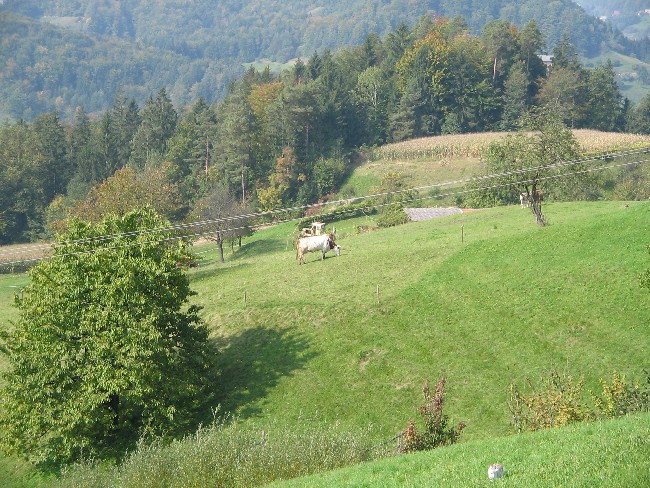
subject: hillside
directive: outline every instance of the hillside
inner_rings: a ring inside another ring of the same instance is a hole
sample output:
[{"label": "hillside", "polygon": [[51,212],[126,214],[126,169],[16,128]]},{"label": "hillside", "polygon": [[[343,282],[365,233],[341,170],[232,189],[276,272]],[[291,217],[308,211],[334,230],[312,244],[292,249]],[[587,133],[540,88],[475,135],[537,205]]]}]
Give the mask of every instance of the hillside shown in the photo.
[{"label": "hillside", "polygon": [[[372,225],[372,218],[336,222],[342,256],[321,261],[311,254],[305,266],[297,266],[291,244],[295,224],[284,224],[257,233],[221,265],[212,246],[204,247],[199,268],[191,272],[191,282],[220,352],[222,374],[219,386],[221,405],[255,429],[303,429],[307,424],[336,423],[343,429],[373,425],[377,442],[390,438],[416,415],[422,381],[444,376],[448,379],[448,413],[453,421],[465,421],[464,442],[503,436],[511,432],[506,401],[509,383],[537,378],[552,367],[583,377],[591,389],[615,370],[638,376],[647,364],[647,319],[650,309],[647,291],[639,287],[637,275],[647,264],[649,202],[546,203],[545,211],[552,225],[537,229],[529,212],[514,205],[366,233],[357,233],[357,225]],[[13,288],[23,277],[0,276],[0,310],[8,309]]]},{"label": "hillside", "polygon": [[566,428],[447,447],[424,453],[342,469],[306,478],[271,484],[272,487],[326,488],[334,486],[353,486],[410,487],[435,486],[472,487],[487,485],[487,467],[497,460],[504,465],[506,475],[497,483],[507,485],[534,488],[566,486],[611,486],[640,487],[650,485],[650,459],[647,455],[650,430],[650,415],[644,415],[593,424],[583,424]]},{"label": "hillside", "polygon": [[[461,181],[486,172],[482,168],[481,160],[491,143],[507,137],[508,133],[493,133],[483,133],[426,137],[386,145],[364,152],[365,159],[355,166],[350,176],[339,192],[338,198],[346,198],[373,193],[380,184],[383,177],[389,174],[399,174],[406,187],[417,187],[437,182]],[[648,136],[579,129],[572,131],[584,155],[634,149],[636,147],[647,146]]]},{"label": "hillside", "polygon": [[388,2],[353,0],[321,3],[311,1],[277,2],[271,0],[214,2],[162,2],[154,0],[133,0],[116,3],[97,0],[42,2],[34,0],[6,0],[0,7],[0,26],[2,37],[0,62],[0,119],[30,119],[42,112],[57,110],[70,117],[77,106],[83,106],[87,112],[103,111],[109,107],[119,91],[141,102],[163,85],[167,88],[177,106],[181,107],[200,97],[213,101],[220,99],[228,82],[241,74],[244,64],[266,59],[271,63],[283,63],[295,58],[311,56],[315,51],[361,45],[371,32],[382,36],[393,31],[400,21],[412,26],[424,15],[463,16],[473,31],[478,34],[487,22],[504,18],[521,27],[532,18],[538,21],[550,50],[566,31],[581,54],[590,57],[598,55],[603,45],[629,54],[634,50],[630,42],[568,0],[557,1],[552,10],[535,1],[517,2],[503,0],[488,2],[468,0],[460,2],[392,0]]}]

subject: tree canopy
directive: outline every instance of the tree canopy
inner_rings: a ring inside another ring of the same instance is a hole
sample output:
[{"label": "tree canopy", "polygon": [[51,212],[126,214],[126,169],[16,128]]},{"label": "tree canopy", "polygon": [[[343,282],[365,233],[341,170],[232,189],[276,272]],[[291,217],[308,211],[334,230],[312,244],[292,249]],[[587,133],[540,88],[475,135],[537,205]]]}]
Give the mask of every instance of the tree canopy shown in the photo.
[{"label": "tree canopy", "polygon": [[57,464],[87,457],[109,457],[133,445],[143,434],[178,435],[195,426],[198,410],[211,402],[214,387],[212,361],[213,354],[208,345],[208,331],[199,316],[199,307],[188,304],[192,293],[186,273],[176,264],[186,260],[188,251],[182,242],[167,240],[166,223],[151,210],[138,210],[120,217],[110,216],[95,225],[75,220],[54,247],[53,257],[38,264],[30,272],[31,281],[14,300],[21,314],[13,328],[2,336],[2,348],[11,366],[3,375],[0,397],[1,446],[6,452],[20,454],[35,463]]}]

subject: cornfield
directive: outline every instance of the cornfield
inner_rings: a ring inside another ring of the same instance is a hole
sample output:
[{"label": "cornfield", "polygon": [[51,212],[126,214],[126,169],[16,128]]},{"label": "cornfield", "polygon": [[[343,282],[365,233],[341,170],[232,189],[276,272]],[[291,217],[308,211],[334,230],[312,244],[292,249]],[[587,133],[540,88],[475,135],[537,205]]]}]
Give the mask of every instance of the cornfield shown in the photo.
[{"label": "cornfield", "polygon": [[51,247],[45,242],[40,244],[24,244],[4,246],[0,246],[0,274],[5,273],[24,272],[40,260],[52,256]]},{"label": "cornfield", "polygon": [[[388,160],[392,161],[401,160],[436,159],[463,158],[480,158],[485,152],[491,143],[506,137],[508,133],[500,132],[487,132],[481,133],[435,136],[416,139],[385,145],[376,149],[370,156],[370,160]],[[644,135],[613,133],[580,129],[573,132],[583,152],[588,154],[608,152],[642,146],[650,144],[650,136]]]}]

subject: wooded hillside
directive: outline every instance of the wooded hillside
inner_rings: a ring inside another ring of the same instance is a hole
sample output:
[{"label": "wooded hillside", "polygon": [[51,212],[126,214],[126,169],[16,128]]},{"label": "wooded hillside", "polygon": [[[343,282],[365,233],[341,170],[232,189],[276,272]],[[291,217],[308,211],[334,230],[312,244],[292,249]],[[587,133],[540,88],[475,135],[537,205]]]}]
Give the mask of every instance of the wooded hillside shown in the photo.
[{"label": "wooded hillside", "polygon": [[272,0],[260,0],[253,2],[204,0],[192,2],[148,0],[128,0],[117,2],[102,0],[65,0],[54,2],[31,0],[5,0],[0,7],[0,120],[31,120],[43,112],[57,110],[66,119],[71,120],[78,105],[90,113],[108,109],[119,92],[142,103],[149,94],[165,86],[174,104],[181,107],[200,97],[209,102],[221,99],[228,82],[242,74],[242,64],[264,59],[283,63],[300,56],[304,58],[325,50],[362,44],[369,34],[386,35],[402,21],[411,27],[423,16],[464,17],[472,32],[478,34],[488,22],[503,19],[521,27],[532,19],[536,20],[547,41],[546,50],[552,49],[566,32],[581,56],[596,56],[604,46],[643,59],[647,57],[647,42],[631,42],[568,0],[559,0],[548,4],[530,0],[453,1],[439,0],[344,1],[338,0],[322,3],[307,1],[279,2]]}]

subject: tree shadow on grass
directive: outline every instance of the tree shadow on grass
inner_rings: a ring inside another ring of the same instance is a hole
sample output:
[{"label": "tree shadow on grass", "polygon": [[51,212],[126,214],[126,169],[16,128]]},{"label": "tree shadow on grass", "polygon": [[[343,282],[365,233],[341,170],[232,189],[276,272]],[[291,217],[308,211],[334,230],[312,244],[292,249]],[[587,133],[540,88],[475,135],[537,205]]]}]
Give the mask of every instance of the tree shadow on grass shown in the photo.
[{"label": "tree shadow on grass", "polygon": [[295,371],[303,368],[316,355],[310,349],[308,340],[300,335],[295,328],[276,329],[258,326],[228,337],[215,339],[214,344],[218,351],[217,361],[220,371],[217,399],[225,411],[236,412],[243,418],[251,417],[261,413],[260,408],[254,405],[256,401],[266,396],[282,377],[291,376]]},{"label": "tree shadow on grass", "polygon": [[271,239],[260,239],[250,243],[245,244],[232,255],[231,259],[236,260],[259,256],[263,254],[279,252],[285,251],[285,250],[293,252],[293,243],[286,239],[278,238]]}]

